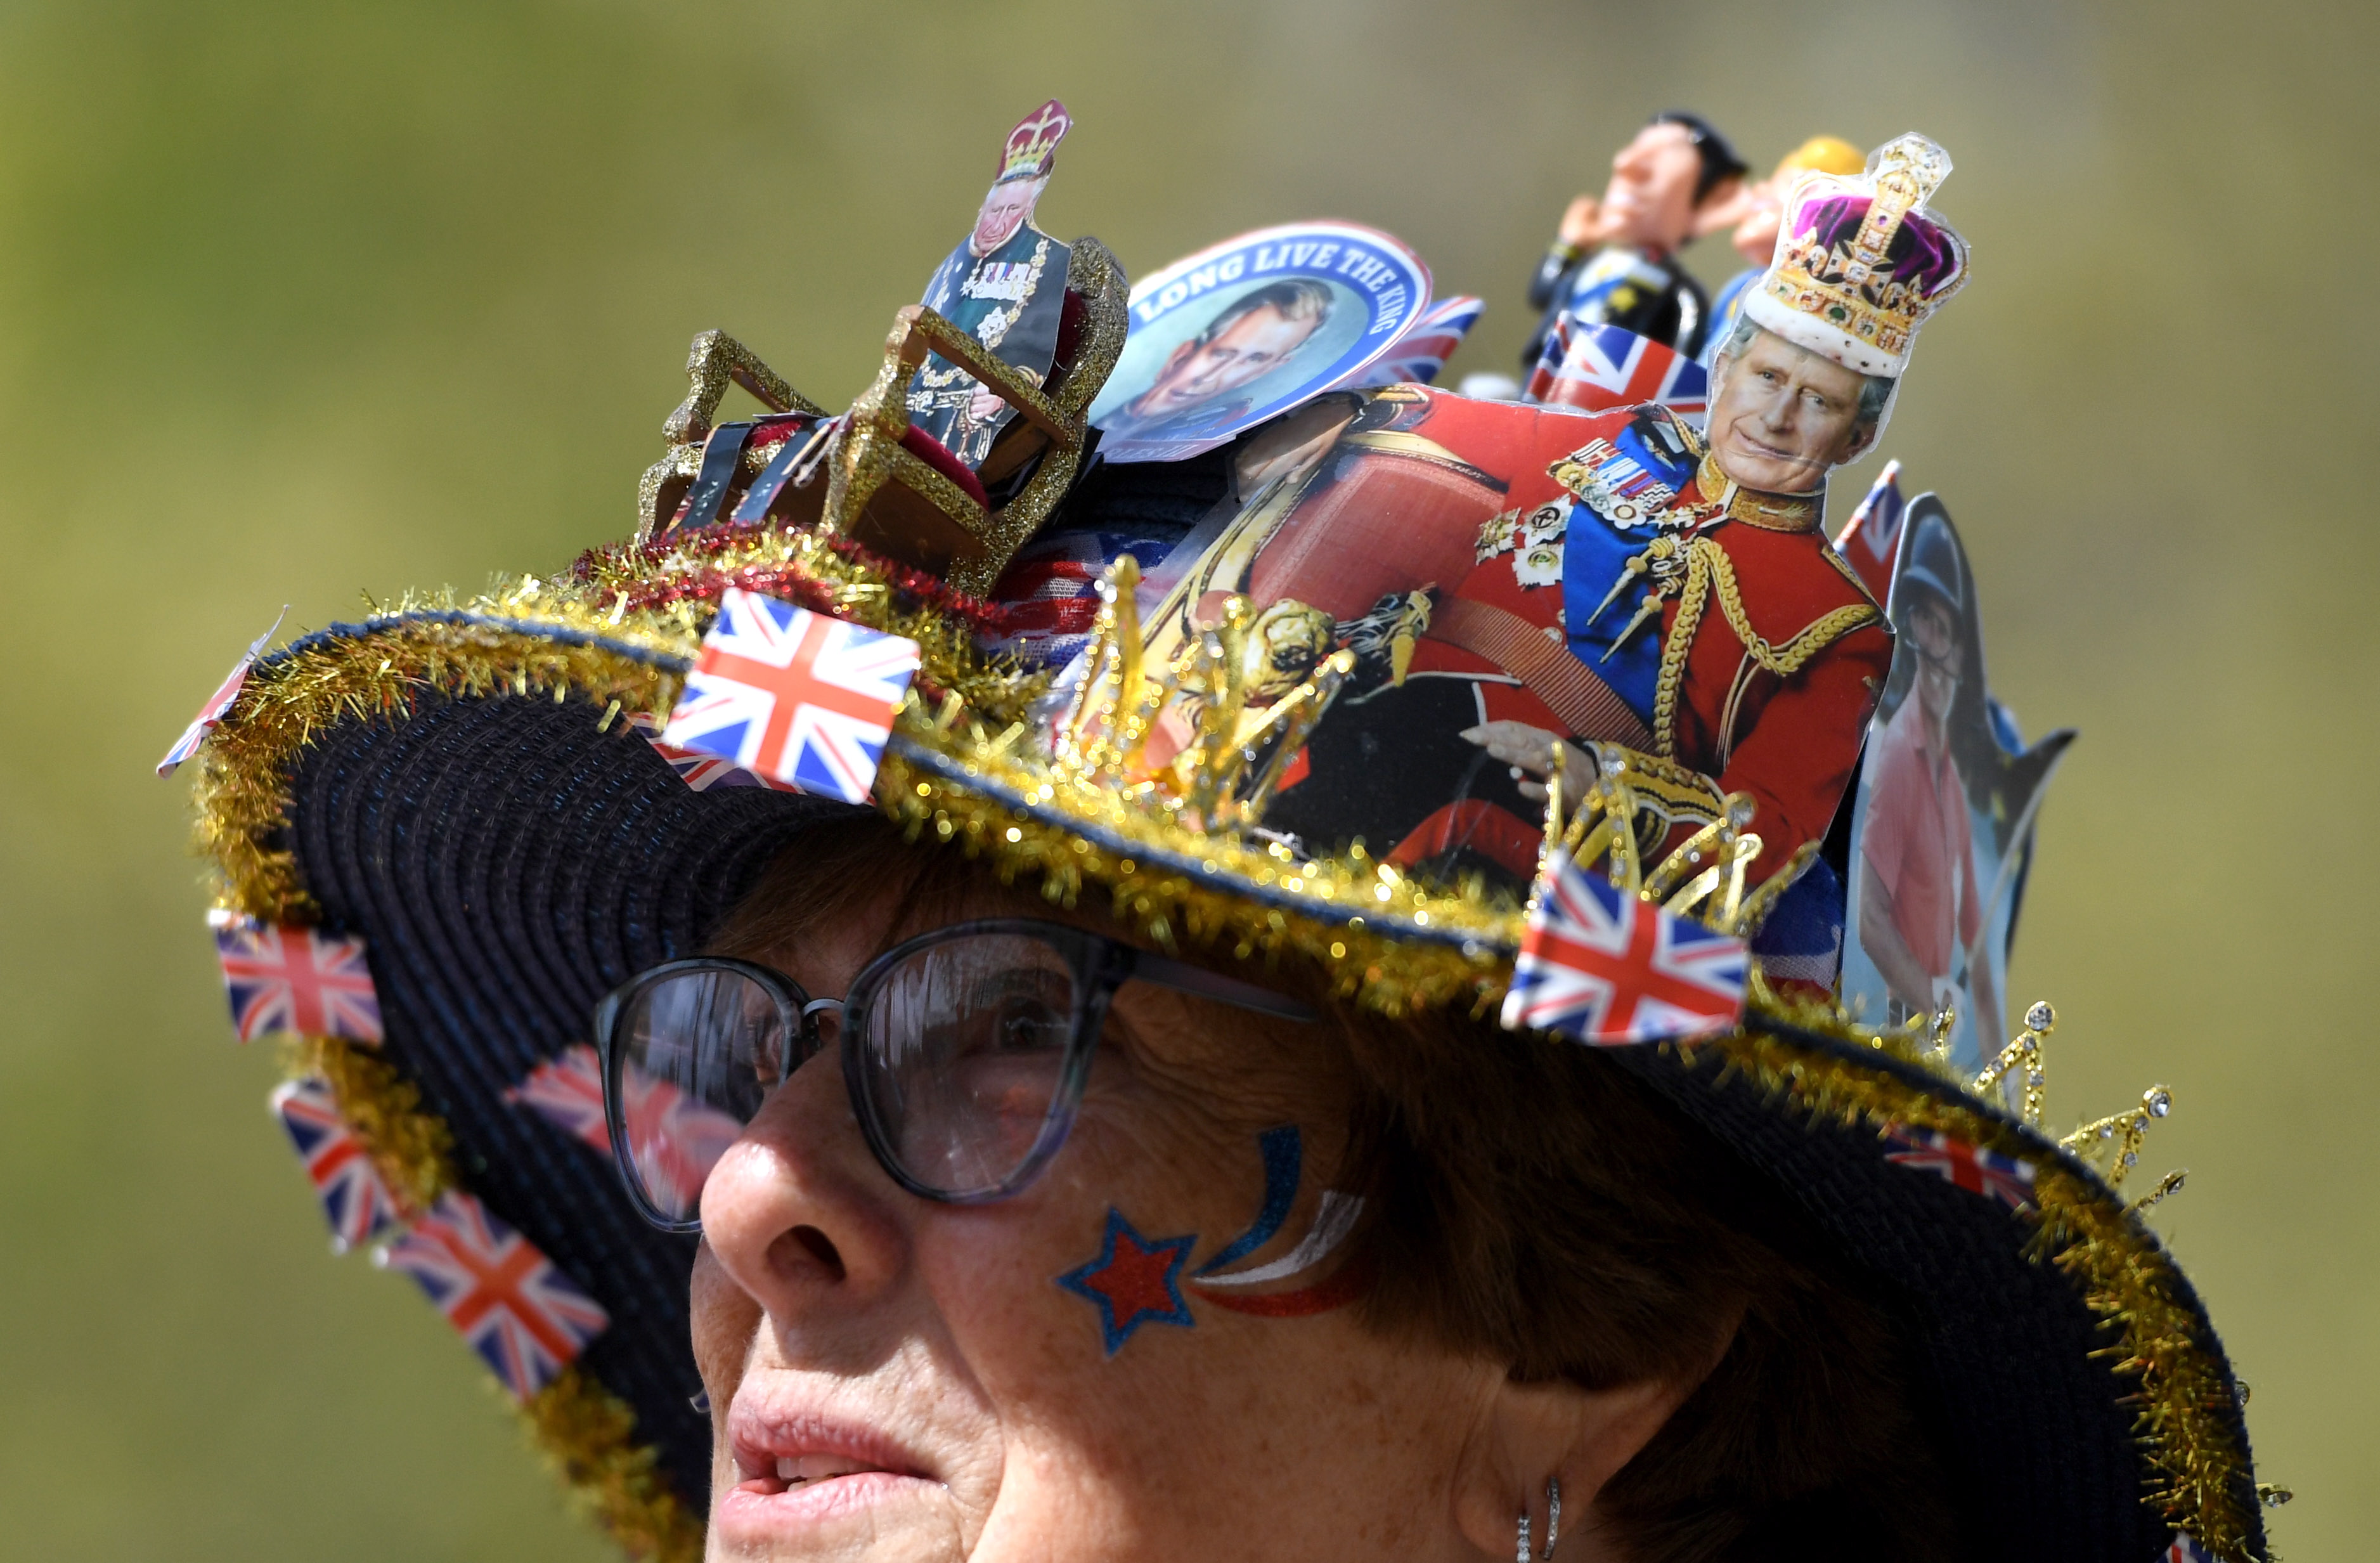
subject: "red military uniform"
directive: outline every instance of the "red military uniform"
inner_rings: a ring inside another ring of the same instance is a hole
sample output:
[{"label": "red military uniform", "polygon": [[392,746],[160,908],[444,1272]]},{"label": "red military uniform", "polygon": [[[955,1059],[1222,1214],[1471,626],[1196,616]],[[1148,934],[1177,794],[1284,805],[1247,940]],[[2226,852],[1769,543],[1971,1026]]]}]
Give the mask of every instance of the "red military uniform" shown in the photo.
[{"label": "red military uniform", "polygon": [[[1891,659],[1891,637],[1879,608],[1825,539],[1815,501],[1736,492],[1706,458],[1698,436],[1659,407],[1596,414],[1479,401],[1409,386],[1386,394],[1342,444],[1335,470],[1278,531],[1253,572],[1256,601],[1292,596],[1346,618],[1390,590],[1435,586],[1429,624],[1409,659],[1404,700],[1357,700],[1317,732],[1315,777],[1338,795],[1395,788],[1395,775],[1325,775],[1332,727],[1353,720],[1380,733],[1355,763],[1393,758],[1434,779],[1424,756],[1479,721],[1510,720],[1574,739],[1610,741],[1674,762],[1752,800],[1765,849],[1752,872],[1761,877],[1829,826]],[[1541,827],[1536,812],[1468,777],[1451,803],[1418,777],[1415,809],[1367,812],[1410,859],[1463,844],[1518,873]],[[1660,583],[1658,638],[1649,616],[1623,636],[1651,581]],[[1628,559],[1664,555],[1646,574],[1628,574]],[[1446,684],[1465,686],[1469,699],[1449,699]]]}]

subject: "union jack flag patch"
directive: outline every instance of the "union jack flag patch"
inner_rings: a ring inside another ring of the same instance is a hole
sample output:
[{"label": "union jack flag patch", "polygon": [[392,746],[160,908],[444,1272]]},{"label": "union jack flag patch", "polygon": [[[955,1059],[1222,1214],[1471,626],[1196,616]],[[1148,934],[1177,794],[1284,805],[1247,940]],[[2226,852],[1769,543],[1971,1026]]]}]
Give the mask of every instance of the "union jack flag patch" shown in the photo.
[{"label": "union jack flag patch", "polygon": [[[623,1071],[625,1129],[633,1158],[656,1203],[669,1209],[692,1210],[710,1171],[742,1133],[743,1124],[731,1115],[689,1095],[674,1084],[627,1067]],[[582,1043],[539,1065],[506,1094],[507,1101],[528,1109],[609,1158],[612,1153],[599,1054]]]},{"label": "union jack flag patch", "polygon": [[2193,1538],[2184,1533],[2177,1532],[2167,1551],[2160,1556],[2159,1563],[2218,1563],[2214,1556]]},{"label": "union jack flag patch", "polygon": [[1364,372],[1354,388],[1406,383],[1431,384],[1485,311],[1484,300],[1475,296],[1457,296],[1434,303],[1398,337],[1383,359]]},{"label": "union jack flag patch", "polygon": [[1973,1145],[1937,1131],[1899,1127],[1888,1130],[1886,1142],[1896,1148],[1887,1153],[1886,1160],[1916,1171],[1931,1173],[1962,1190],[1992,1199],[2014,1211],[2031,1203],[2036,1165]]},{"label": "union jack flag patch", "polygon": [[1729,1029],[1740,1020],[1744,1006],[1748,959],[1745,942],[1676,915],[1575,864],[1564,849],[1555,849],[1545,861],[1500,1019],[1506,1029],[1555,1031],[1597,1044],[1630,1044],[1706,1034]]},{"label": "union jack flag patch", "polygon": [[1676,350],[1612,324],[1582,324],[1565,312],[1548,335],[1524,392],[1524,400],[1598,411],[1658,401],[1698,427],[1708,410],[1708,381],[1705,369]]},{"label": "union jack flag patch", "polygon": [[637,712],[626,718],[629,725],[643,736],[689,790],[705,791],[713,788],[768,788],[779,790],[797,790],[768,779],[725,758],[674,748],[661,741],[662,722],[649,714]]},{"label": "union jack flag patch", "polygon": [[1900,465],[1897,459],[1888,461],[1835,541],[1835,548],[1850,563],[1873,595],[1880,602],[1888,598],[1907,507],[1898,483]]},{"label": "union jack flag patch", "polygon": [[684,752],[720,756],[795,790],[856,803],[868,798],[893,717],[919,663],[919,647],[911,641],[839,620],[753,592],[729,588],[662,735],[664,745]]},{"label": "union jack flag patch", "polygon": [[169,775],[182,763],[191,758],[241,691],[250,667],[279,628],[287,612],[286,605],[268,631],[255,640],[155,768],[160,778]]},{"label": "union jack flag patch", "polygon": [[270,1106],[289,1136],[316,1191],[332,1230],[334,1252],[343,1252],[364,1244],[402,1217],[398,1204],[366,1150],[344,1118],[327,1084],[316,1078],[285,1082],[271,1094]]},{"label": "union jack flag patch", "polygon": [[609,1326],[607,1313],[550,1262],[540,1252],[467,1192],[450,1191],[405,1235],[382,1252],[379,1263],[410,1275],[517,1399],[528,1401]]},{"label": "union jack flag patch", "polygon": [[331,936],[303,926],[268,926],[234,914],[217,912],[210,916],[237,1037],[244,1043],[271,1032],[340,1038],[376,1044],[383,1038],[382,1017],[360,936]]}]

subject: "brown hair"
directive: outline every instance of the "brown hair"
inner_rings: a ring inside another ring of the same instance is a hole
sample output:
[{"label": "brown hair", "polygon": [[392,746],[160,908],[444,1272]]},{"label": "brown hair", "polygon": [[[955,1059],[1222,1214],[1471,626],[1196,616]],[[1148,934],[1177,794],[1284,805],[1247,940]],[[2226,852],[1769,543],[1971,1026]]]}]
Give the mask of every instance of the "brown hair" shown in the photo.
[{"label": "brown hair", "polygon": [[[1348,1149],[1334,1184],[1367,1201],[1361,1259],[1374,1276],[1362,1313],[1368,1328],[1413,1335],[1510,1365],[1514,1378],[1607,1387],[1652,1377],[1692,1378],[1725,1343],[1717,1365],[1649,1444],[1595,1499],[1605,1536],[1634,1563],[1727,1563],[1824,1557],[1834,1563],[1962,1557],[1948,1483],[1912,1405],[1902,1335],[1870,1283],[1851,1273],[1775,1188],[1601,1053],[1443,1013],[1394,1020],[1330,1001],[1324,973],[1286,966],[1265,981],[1330,1009],[1338,1045],[1314,1050],[1318,1066],[1352,1074]],[[719,952],[761,959],[895,884],[912,916],[958,900],[984,880],[958,853],[906,847],[890,824],[872,814],[809,836],[769,867],[713,941]]]}]

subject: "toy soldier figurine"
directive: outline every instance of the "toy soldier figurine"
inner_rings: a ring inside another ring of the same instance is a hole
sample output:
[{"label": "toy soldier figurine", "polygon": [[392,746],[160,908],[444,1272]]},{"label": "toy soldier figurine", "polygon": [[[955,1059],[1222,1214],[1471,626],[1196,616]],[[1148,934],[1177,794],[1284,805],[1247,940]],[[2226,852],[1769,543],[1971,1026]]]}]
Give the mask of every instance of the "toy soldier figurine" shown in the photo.
[{"label": "toy soldier figurine", "polygon": [[1694,114],[1670,112],[1657,116],[1613,158],[1612,174],[1602,200],[1581,194],[1565,213],[1557,238],[1531,283],[1528,300],[1544,314],[1523,353],[1524,377],[1536,363],[1543,340],[1564,312],[1583,324],[1614,324],[1694,357],[1705,344],[1709,310],[1705,289],[1676,260],[1677,251],[1704,230],[1710,214],[1729,212],[1747,167],[1722,136]]},{"label": "toy soldier figurine", "polygon": [[[1000,174],[985,198],[971,235],[937,268],[922,300],[1038,384],[1048,375],[1058,344],[1070,247],[1038,229],[1031,219],[1054,163],[1054,150],[1072,124],[1063,104],[1052,99],[1021,120],[1006,140]],[[970,466],[980,463],[1010,409],[969,375],[938,356],[930,358],[917,375],[907,406],[912,425],[935,438]]]},{"label": "toy soldier figurine", "polygon": [[[1706,437],[1658,404],[1588,418],[1399,388],[1373,399],[1247,577],[1258,604],[1286,597],[1327,610],[1353,646],[1350,620],[1390,590],[1437,586],[1424,623],[1405,623],[1409,649],[1369,687],[1352,687],[1312,735],[1305,775],[1280,794],[1267,823],[1293,832],[1349,820],[1384,857],[1524,881],[1535,869],[1545,777],[1560,741],[1592,740],[1634,751],[1662,783],[1639,794],[1660,817],[1642,823],[1656,839],[1713,820],[1724,794],[1747,794],[1765,849],[1752,872],[1764,876],[1828,829],[1890,664],[1892,637],[1878,605],[1819,531],[1826,475],[1874,446],[1918,325],[1965,280],[1965,244],[1922,204],[1949,168],[1938,147],[1912,135],[1885,147],[1862,178],[1806,175],[1789,201],[1784,241],[1716,360]],[[1563,764],[1585,775],[1593,759],[1573,747]],[[1476,543],[1454,534],[1472,517]]]}]

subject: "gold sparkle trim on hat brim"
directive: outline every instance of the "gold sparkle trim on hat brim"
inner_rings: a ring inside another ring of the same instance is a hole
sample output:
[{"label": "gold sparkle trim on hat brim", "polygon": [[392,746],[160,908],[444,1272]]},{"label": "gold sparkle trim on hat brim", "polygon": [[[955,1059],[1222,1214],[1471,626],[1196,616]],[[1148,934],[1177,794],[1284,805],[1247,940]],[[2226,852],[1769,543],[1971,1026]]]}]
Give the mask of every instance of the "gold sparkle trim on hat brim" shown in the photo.
[{"label": "gold sparkle trim on hat brim", "polygon": [[[658,1471],[658,1451],[634,1438],[636,1414],[625,1401],[572,1363],[524,1403],[504,1397],[520,1417],[531,1440],[581,1505],[634,1558],[657,1563],[698,1563],[705,1549],[705,1523],[676,1495]],[[336,1037],[290,1038],[283,1062],[290,1078],[315,1078],[327,1082],[339,1112],[410,1220],[455,1186],[452,1132],[443,1119],[422,1108],[419,1088],[368,1048]]]},{"label": "gold sparkle trim on hat brim", "polygon": [[[1446,1004],[1486,1015],[1505,988],[1524,915],[1509,898],[1420,885],[1361,855],[1309,860],[1278,845],[1197,831],[1148,798],[1092,785],[1008,754],[1037,684],[977,653],[970,629],[932,606],[910,602],[863,566],[802,537],[754,532],[722,546],[596,557],[577,580],[525,580],[464,606],[438,598],[303,641],[261,664],[200,755],[200,843],[221,873],[223,904],[261,919],[308,923],[317,914],[285,847],[291,770],[305,746],[342,721],[404,718],[422,698],[582,697],[602,709],[604,725],[628,710],[665,715],[723,586],[798,578],[844,617],[920,641],[921,683],[947,692],[939,714],[918,698],[906,705],[877,784],[879,804],[918,836],[954,843],[1069,907],[1096,887],[1122,923],[1163,945],[1228,948],[1238,959],[1306,958],[1336,976],[1342,993],[1390,1015]],[[1855,1123],[1930,1128],[2036,1164],[2037,1226],[2028,1252],[2069,1276],[2110,1331],[2113,1371],[2136,1380],[2139,1439],[2160,1484],[2147,1499],[2228,1563],[2256,1563],[2227,1478],[2247,1464],[2229,1430],[2231,1387],[2176,1291],[2177,1273],[2155,1239],[2111,1190],[1946,1080],[1933,1088],[1761,1026],[1760,1011],[1784,1016],[1814,1036],[1911,1060],[1897,1039],[1855,1032],[1833,1010],[1780,999],[1756,983],[1755,1030],[1676,1050],[1748,1075],[1793,1109]],[[625,1541],[662,1536],[655,1557],[698,1557],[701,1527],[662,1484],[638,1484],[651,1459],[577,1375],[565,1414],[529,1417],[567,1478]],[[340,1104],[396,1188],[432,1198],[451,1182],[444,1130],[394,1071],[351,1070]]]},{"label": "gold sparkle trim on hat brim", "polygon": [[2204,1340],[2199,1320],[2179,1295],[2185,1286],[2163,1244],[2117,1192],[2072,1159],[1947,1082],[1923,1085],[1839,1049],[1869,1048],[1919,1068],[1918,1059],[1884,1037],[1864,1037],[1815,1005],[1776,1004],[1791,1020],[1757,1016],[1742,1032],[1705,1042],[1667,1046],[1694,1067],[1716,1067],[1720,1080],[1742,1075],[1792,1112],[1879,1133],[1897,1127],[1930,1130],[2034,1165],[2033,1208],[2016,1217],[2034,1225],[2026,1256],[2054,1265],[2074,1285],[2110,1338],[2095,1354],[2138,1386],[2124,1401],[2135,1410],[2135,1435],[2156,1481],[2143,1499],[2227,1563],[2269,1563],[2248,1547],[2252,1526],[2235,1496],[2232,1478],[2251,1466],[2231,1428],[2238,1410],[2232,1380]]}]

